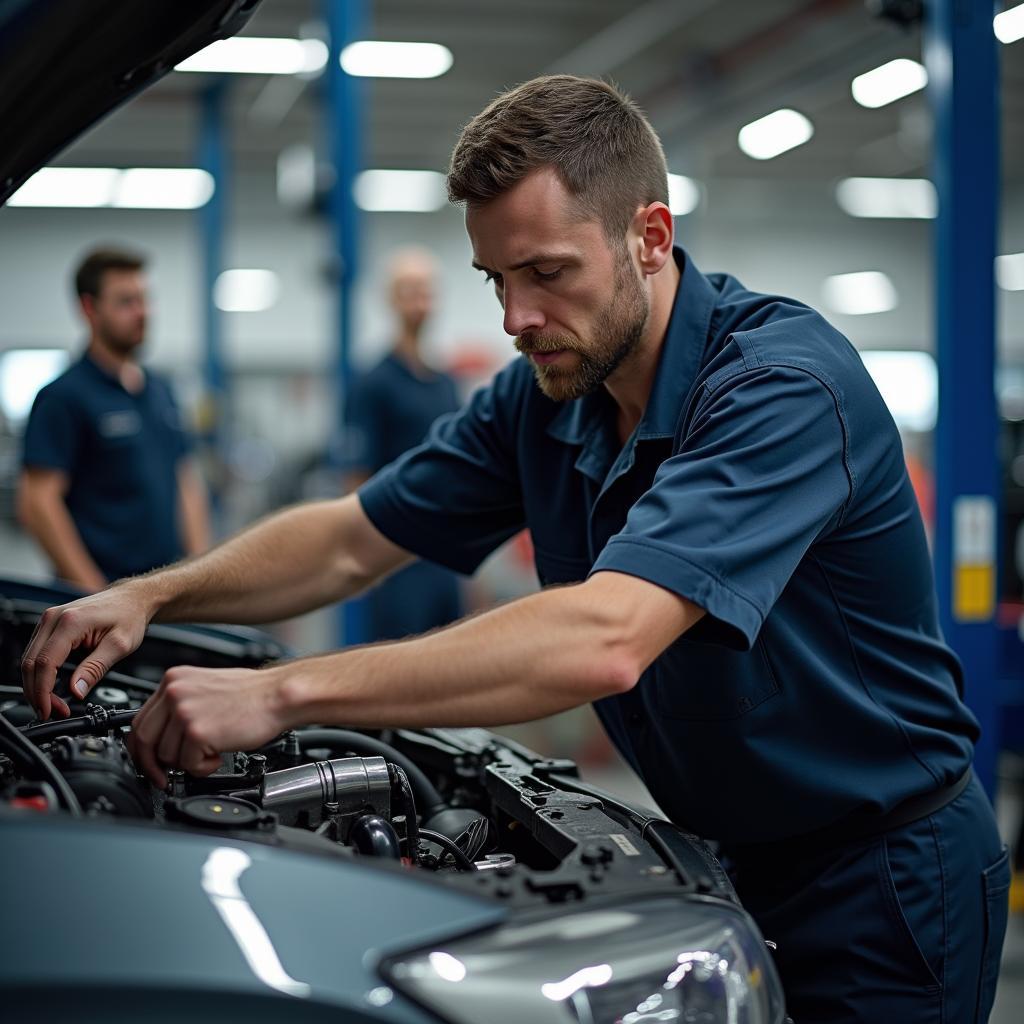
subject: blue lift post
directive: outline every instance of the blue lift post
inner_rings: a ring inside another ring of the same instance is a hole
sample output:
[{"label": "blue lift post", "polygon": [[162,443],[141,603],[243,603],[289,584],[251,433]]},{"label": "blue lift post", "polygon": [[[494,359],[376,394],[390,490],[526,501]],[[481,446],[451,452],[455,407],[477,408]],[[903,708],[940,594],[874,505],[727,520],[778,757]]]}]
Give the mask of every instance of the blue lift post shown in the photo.
[{"label": "blue lift post", "polygon": [[[325,0],[325,17],[329,34],[329,55],[326,76],[326,125],[328,149],[335,172],[329,202],[338,272],[338,283],[334,393],[336,404],[333,452],[340,453],[343,447],[344,407],[352,377],[350,357],[354,284],[359,270],[359,217],[353,191],[356,176],[362,168],[362,95],[358,83],[340,67],[340,54],[347,44],[365,38],[367,6],[364,0]],[[367,639],[365,604],[362,600],[351,600],[341,606],[338,615],[339,644],[357,644]]]},{"label": "blue lift post", "polygon": [[975,770],[990,795],[994,793],[999,734],[996,625],[999,512],[998,418],[995,391],[995,262],[999,203],[998,76],[997,43],[992,24],[997,5],[991,0],[929,0],[926,13],[924,54],[935,127],[934,178],[939,200],[935,233],[935,308],[939,386],[939,408],[935,442],[936,496],[935,567],[943,631],[964,664],[967,701],[982,725],[982,735],[975,754]]},{"label": "blue lift post", "polygon": [[[225,444],[223,415],[227,400],[227,378],[223,357],[222,317],[214,302],[214,287],[217,278],[224,268],[224,244],[227,195],[227,161],[226,128],[224,112],[227,87],[223,81],[218,80],[211,83],[202,94],[198,162],[214,179],[214,191],[210,199],[199,211],[202,260],[202,283],[204,299],[203,393],[200,430],[204,442],[212,453],[217,463],[221,464],[225,456]],[[215,535],[220,535],[221,497],[218,488],[212,488],[211,507]]]}]

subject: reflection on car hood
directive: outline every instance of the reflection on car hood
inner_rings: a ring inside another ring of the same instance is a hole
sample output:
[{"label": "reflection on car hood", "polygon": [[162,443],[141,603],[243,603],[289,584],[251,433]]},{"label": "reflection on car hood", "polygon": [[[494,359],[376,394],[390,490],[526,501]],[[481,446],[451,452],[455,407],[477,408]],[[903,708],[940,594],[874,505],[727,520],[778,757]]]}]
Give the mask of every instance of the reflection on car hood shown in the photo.
[{"label": "reflection on car hood", "polygon": [[0,154],[0,205],[34,173],[101,118],[163,76],[179,62],[215,40],[236,34],[247,21],[261,0],[177,0],[159,3],[126,3],[121,0],[0,0],[0,127],[4,139]]},{"label": "reflection on car hood", "polygon": [[345,859],[287,851],[213,836],[93,822],[38,819],[30,812],[0,816],[0,841],[8,863],[21,866],[0,878],[0,901],[5,921],[18,922],[18,941],[8,943],[0,963],[0,990],[11,994],[58,990],[129,991],[140,982],[152,990],[166,986],[183,994],[217,990],[236,999],[276,991],[292,1005],[366,1008],[365,995],[382,984],[374,968],[379,955],[447,939],[498,923],[507,917],[507,908],[396,868],[387,870]]}]

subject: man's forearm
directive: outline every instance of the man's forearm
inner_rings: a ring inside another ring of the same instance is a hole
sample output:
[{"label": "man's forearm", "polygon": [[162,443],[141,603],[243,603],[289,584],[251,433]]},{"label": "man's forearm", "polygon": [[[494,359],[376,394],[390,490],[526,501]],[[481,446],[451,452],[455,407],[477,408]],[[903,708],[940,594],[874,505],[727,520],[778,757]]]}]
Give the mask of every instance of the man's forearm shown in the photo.
[{"label": "man's forearm", "polygon": [[108,582],[86,548],[86,547],[62,498],[35,498],[24,517],[26,525],[53,563],[55,571],[60,578],[91,591],[101,589]]},{"label": "man's forearm", "polygon": [[255,624],[281,620],[351,597],[375,580],[365,570],[356,550],[359,538],[351,536],[351,516],[342,502],[356,502],[356,498],[319,502],[289,508],[262,521],[201,556],[126,583],[138,589],[154,621],[222,621]]},{"label": "man's forearm", "polygon": [[574,586],[541,592],[431,634],[401,642],[376,645],[290,663],[267,670],[279,674],[283,719],[293,725],[311,722],[346,724],[355,727],[411,727],[509,724],[546,716],[632,687],[644,666],[641,657],[632,646],[619,609],[609,607],[598,587]]}]

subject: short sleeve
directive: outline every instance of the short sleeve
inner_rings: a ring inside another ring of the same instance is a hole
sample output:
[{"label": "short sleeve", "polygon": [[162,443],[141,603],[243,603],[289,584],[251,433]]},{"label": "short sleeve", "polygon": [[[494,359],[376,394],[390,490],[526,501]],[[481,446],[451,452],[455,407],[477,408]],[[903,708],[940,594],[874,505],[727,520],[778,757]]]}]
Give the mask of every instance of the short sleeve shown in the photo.
[{"label": "short sleeve", "polygon": [[82,422],[72,401],[52,388],[47,386],[38,393],[32,407],[25,431],[22,462],[25,467],[55,469],[71,473],[75,470],[83,440]]},{"label": "short sleeve", "polygon": [[748,650],[753,644],[764,620],[811,545],[829,525],[840,520],[850,498],[852,485],[845,456],[845,433],[840,409],[831,389],[814,375],[799,369],[769,366],[743,372],[724,383],[705,399],[677,453],[660,466],[652,487],[631,508],[624,529],[608,542],[591,571],[613,570],[649,580],[696,603],[709,614],[689,635],[693,638]]},{"label": "short sleeve", "polygon": [[423,443],[380,471],[357,492],[367,516],[381,532],[399,546],[419,556],[466,574],[474,571],[487,555],[525,526],[521,489],[515,455],[515,412],[510,392],[511,374],[504,370],[490,386],[479,390],[462,410],[437,419]]}]

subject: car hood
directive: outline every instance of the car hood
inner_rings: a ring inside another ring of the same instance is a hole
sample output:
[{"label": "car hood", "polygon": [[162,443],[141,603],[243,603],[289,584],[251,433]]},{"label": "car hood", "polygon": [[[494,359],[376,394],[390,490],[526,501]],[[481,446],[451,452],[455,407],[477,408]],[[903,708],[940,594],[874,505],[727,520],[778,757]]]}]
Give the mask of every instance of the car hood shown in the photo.
[{"label": "car hood", "polygon": [[0,0],[0,128],[4,142],[0,152],[0,206],[33,174],[101,118],[155,82],[185,58],[214,41],[239,32],[261,0],[182,0],[144,4],[110,0]]},{"label": "car hood", "polygon": [[[380,957],[493,926],[508,917],[508,909],[399,868],[240,842],[224,837],[152,829],[146,826],[36,817],[35,811],[0,815],[0,840],[7,862],[21,867],[0,879],[0,901],[5,921],[18,922],[18,936],[0,959],[0,991],[30,1006],[53,989],[72,997],[88,991],[176,990],[180,999],[215,992],[228,999],[277,1002],[279,1012],[348,1011],[341,1019],[363,1020],[366,994],[383,984],[375,969]],[[404,1014],[397,1000],[380,1019],[396,1021],[423,1018]]]}]

